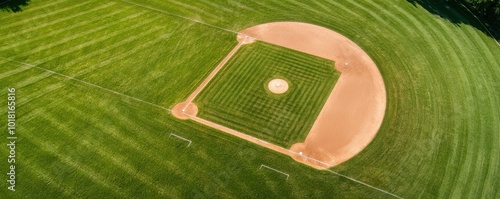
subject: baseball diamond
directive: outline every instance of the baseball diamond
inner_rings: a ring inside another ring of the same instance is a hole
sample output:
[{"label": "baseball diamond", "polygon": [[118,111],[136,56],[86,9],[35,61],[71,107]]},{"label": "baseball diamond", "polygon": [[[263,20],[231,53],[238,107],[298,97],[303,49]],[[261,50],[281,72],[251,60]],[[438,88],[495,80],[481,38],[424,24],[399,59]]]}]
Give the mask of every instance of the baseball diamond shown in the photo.
[{"label": "baseball diamond", "polygon": [[499,198],[500,170],[500,48],[497,28],[481,15],[469,3],[477,0],[437,1],[421,0],[361,1],[337,0],[333,1],[151,0],[62,0],[42,1],[0,1],[0,117],[0,173],[0,198]]}]

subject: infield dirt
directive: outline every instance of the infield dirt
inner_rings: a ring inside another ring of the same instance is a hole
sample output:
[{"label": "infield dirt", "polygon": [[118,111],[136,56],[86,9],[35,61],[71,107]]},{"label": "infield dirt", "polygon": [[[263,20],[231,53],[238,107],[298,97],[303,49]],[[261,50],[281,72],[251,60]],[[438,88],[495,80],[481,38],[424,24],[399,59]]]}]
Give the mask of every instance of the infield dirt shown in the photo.
[{"label": "infield dirt", "polygon": [[[240,32],[237,38],[239,43],[188,99],[181,104],[176,105],[173,111],[174,115],[182,119],[190,118],[196,121],[281,153],[288,155],[298,161],[319,169],[326,169],[346,161],[360,152],[372,141],[381,125],[384,116],[386,104],[386,93],[384,83],[378,68],[368,55],[356,44],[340,34],[328,29],[319,26],[297,22],[274,22],[251,27]],[[223,126],[197,117],[193,107],[192,100],[242,44],[252,43],[254,39],[335,61],[335,68],[340,71],[341,75],[304,142],[294,144],[289,150],[275,145]],[[182,112],[181,107],[188,108],[190,112]]]}]

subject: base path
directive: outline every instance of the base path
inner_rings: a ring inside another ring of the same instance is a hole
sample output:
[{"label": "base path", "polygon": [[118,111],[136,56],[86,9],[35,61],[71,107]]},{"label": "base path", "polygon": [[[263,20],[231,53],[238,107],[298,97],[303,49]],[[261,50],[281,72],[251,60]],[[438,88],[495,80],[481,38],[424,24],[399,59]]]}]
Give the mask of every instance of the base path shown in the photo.
[{"label": "base path", "polygon": [[276,22],[258,25],[244,30],[239,33],[249,36],[258,40],[292,49],[334,61],[336,69],[340,71],[341,75],[328,99],[304,142],[294,144],[290,150],[300,155],[291,155],[296,160],[317,168],[322,168],[315,163],[308,161],[306,157],[335,166],[346,161],[356,155],[372,141],[381,125],[385,113],[386,103],[386,92],[382,77],[377,67],[370,57],[358,46],[353,42],[340,34],[328,29],[319,26],[297,22]]}]

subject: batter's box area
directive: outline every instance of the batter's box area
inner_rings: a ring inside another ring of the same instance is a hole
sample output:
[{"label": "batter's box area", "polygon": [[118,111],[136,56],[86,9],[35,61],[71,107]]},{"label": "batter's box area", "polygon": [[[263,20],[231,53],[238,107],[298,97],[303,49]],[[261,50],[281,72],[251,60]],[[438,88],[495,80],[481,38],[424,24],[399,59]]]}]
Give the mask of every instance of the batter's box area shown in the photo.
[{"label": "batter's box area", "polygon": [[271,44],[257,41],[253,43],[242,45],[239,49],[199,94],[194,101],[198,108],[197,116],[207,120],[283,147],[288,148],[295,143],[304,141],[341,73],[333,67],[333,62],[329,60]]}]

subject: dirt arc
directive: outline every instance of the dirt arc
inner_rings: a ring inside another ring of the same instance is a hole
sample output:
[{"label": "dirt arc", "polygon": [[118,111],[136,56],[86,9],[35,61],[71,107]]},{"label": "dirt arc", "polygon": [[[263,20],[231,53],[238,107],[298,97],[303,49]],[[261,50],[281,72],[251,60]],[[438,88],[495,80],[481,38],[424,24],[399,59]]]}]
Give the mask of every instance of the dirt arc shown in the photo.
[{"label": "dirt arc", "polygon": [[273,22],[259,25],[248,28],[238,33],[258,40],[292,49],[334,61],[336,69],[340,71],[341,75],[304,142],[294,144],[290,149],[290,154],[294,159],[319,169],[324,169],[345,162],[363,150],[373,139],[381,126],[385,112],[386,104],[386,92],[383,79],[376,65],[367,53],[351,40],[336,32],[320,26],[298,22]]}]

